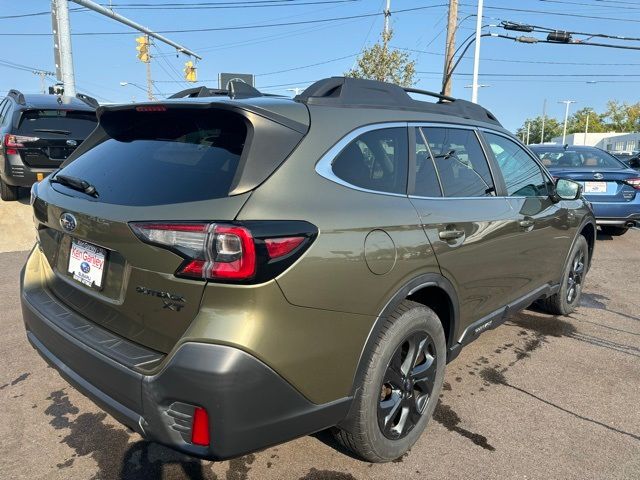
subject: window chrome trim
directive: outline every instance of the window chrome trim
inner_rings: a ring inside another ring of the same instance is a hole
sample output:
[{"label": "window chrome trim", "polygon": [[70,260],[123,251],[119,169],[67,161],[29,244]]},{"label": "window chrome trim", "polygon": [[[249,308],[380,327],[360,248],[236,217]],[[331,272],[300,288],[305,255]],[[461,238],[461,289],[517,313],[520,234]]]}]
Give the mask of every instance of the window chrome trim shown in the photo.
[{"label": "window chrome trim", "polygon": [[315,170],[319,175],[328,180],[351,189],[368,193],[408,198],[406,192],[402,194],[393,192],[389,192],[366,189],[349,183],[335,175],[332,168],[333,163],[340,153],[354,140],[361,135],[368,132],[390,128],[408,128],[408,122],[386,122],[367,125],[353,130],[343,137],[324,154],[316,164]]}]

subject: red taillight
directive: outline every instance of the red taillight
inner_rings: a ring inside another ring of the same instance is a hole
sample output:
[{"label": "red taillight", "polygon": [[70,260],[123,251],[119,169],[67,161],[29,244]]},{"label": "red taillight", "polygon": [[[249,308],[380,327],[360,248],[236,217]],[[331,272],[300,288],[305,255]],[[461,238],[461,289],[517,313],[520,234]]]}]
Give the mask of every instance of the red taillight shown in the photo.
[{"label": "red taillight", "polygon": [[637,190],[640,190],[640,178],[629,178],[631,179],[626,179],[625,182]]},{"label": "red taillight", "polygon": [[291,252],[296,248],[304,241],[305,237],[288,237],[284,238],[265,239],[265,244],[270,258],[272,259],[281,257]]},{"label": "red taillight", "polygon": [[256,270],[256,254],[254,240],[249,230],[243,227],[230,225],[194,223],[189,224],[163,223],[132,223],[131,227],[142,240],[177,250],[189,259],[176,274],[182,276],[203,279],[218,279],[245,280],[253,277]]},{"label": "red taillight", "polygon": [[165,106],[161,105],[146,105],[144,106],[140,106],[136,107],[136,111],[141,112],[164,112],[167,110]]},{"label": "red taillight", "polygon": [[209,446],[210,441],[209,430],[209,423],[207,411],[201,407],[196,407],[194,411],[192,427],[191,443],[196,445],[205,446]]},{"label": "red taillight", "polygon": [[4,140],[4,144],[6,148],[6,154],[16,154],[19,152],[15,149],[24,147],[24,143],[29,142],[34,142],[39,140],[39,137],[24,136],[18,135],[9,134],[5,134]]}]

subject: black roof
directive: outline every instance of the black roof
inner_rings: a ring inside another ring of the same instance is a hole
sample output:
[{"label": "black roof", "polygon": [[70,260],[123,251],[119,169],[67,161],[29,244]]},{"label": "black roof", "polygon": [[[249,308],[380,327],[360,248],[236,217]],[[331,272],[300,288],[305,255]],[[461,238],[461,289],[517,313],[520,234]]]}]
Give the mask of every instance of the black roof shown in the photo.
[{"label": "black roof", "polygon": [[[408,110],[427,113],[460,117],[497,126],[502,126],[492,113],[478,104],[429,91],[403,87],[394,84],[372,80],[343,77],[332,77],[317,81],[292,100],[298,103],[311,105],[342,107],[373,108],[395,110]],[[180,91],[168,98],[172,100],[178,99],[210,103],[212,97],[240,100],[254,99],[262,97],[275,97],[260,92],[255,88],[243,83],[230,83],[229,90],[214,89],[203,86]],[[409,93],[435,98],[438,102],[428,102],[416,100]]]},{"label": "black roof", "polygon": [[[76,110],[95,111],[95,107],[90,104],[96,101],[79,93],[77,97],[61,96],[49,94],[24,94],[16,90],[10,90],[8,96],[14,99],[18,104],[24,108],[53,109],[65,109],[72,108]],[[97,106],[97,102],[94,104]]]}]

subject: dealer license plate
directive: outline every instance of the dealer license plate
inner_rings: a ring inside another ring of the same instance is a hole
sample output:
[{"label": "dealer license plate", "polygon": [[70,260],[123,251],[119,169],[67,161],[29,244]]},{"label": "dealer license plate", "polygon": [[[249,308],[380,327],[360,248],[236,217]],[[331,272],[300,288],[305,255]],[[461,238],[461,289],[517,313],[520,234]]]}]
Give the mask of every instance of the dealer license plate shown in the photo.
[{"label": "dealer license plate", "polygon": [[72,239],[70,254],[69,259],[68,271],[76,281],[88,286],[100,289],[102,288],[106,263],[106,255],[107,253],[105,249],[80,240]]},{"label": "dealer license plate", "polygon": [[606,182],[592,182],[586,181],[588,182],[585,182],[584,192],[587,193],[605,193],[607,190],[607,186]]}]

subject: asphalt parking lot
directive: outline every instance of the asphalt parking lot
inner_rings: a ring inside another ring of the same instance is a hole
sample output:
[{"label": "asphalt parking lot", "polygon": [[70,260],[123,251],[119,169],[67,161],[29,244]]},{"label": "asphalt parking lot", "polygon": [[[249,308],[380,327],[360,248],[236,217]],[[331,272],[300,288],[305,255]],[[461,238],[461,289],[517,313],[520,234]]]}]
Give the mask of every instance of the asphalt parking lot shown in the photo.
[{"label": "asphalt parking lot", "polygon": [[25,339],[19,304],[18,274],[34,238],[28,201],[18,204],[0,203],[0,382],[0,479],[230,479],[295,479],[316,480],[464,478],[640,479],[640,289],[638,282],[640,267],[640,231],[632,231],[620,238],[600,236],[581,307],[569,317],[556,318],[528,309],[495,331],[489,331],[463,351],[447,370],[444,389],[435,416],[412,452],[392,463],[377,466],[353,458],[341,451],[325,431],[237,459],[217,463],[195,460],[146,441],[126,430],[72,388],[36,354]]}]

